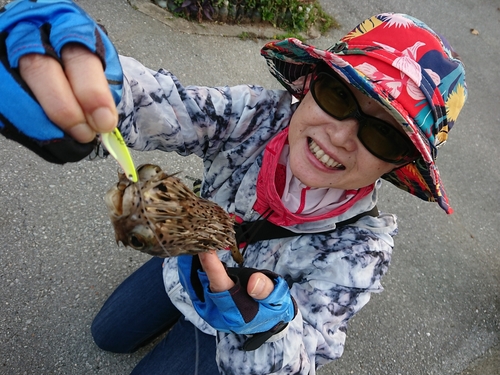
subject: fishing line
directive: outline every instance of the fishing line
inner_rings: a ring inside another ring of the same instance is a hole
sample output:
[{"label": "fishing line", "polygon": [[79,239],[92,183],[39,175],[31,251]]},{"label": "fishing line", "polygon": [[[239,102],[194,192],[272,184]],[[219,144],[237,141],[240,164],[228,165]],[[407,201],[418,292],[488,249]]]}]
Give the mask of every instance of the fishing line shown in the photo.
[{"label": "fishing line", "polygon": [[140,197],[141,209],[143,214],[146,219],[146,223],[149,227],[158,243],[165,252],[170,258],[170,253],[163,244],[161,239],[160,238],[157,234],[153,222],[148,215],[147,208],[145,204],[145,198],[142,189],[142,184],[143,184],[140,179],[137,182],[133,183],[134,187],[138,189]]},{"label": "fishing line", "polygon": [[[154,225],[153,227],[153,222],[148,215],[147,209],[145,203],[145,198],[142,189],[142,183],[139,177],[137,182],[133,183],[134,187],[139,191],[141,207],[143,214],[146,219],[147,224],[152,231],[158,243],[166,254],[171,255],[164,245],[157,234]],[[199,361],[199,350],[200,352],[199,342],[198,329],[194,323],[192,323],[195,335],[195,349],[196,347],[195,356],[195,371],[194,375],[198,375]],[[186,285],[187,280],[183,274],[179,274],[179,277],[183,277],[183,280]],[[185,318],[183,315],[180,319]]]}]

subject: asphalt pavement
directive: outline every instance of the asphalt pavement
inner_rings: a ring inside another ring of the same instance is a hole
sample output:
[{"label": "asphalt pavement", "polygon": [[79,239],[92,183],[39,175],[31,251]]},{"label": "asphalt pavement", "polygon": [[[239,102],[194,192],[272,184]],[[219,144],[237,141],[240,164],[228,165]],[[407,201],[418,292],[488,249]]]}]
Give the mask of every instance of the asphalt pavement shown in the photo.
[{"label": "asphalt pavement", "polygon": [[[344,1],[320,0],[323,7],[341,23],[342,27],[308,43],[327,48],[360,21],[374,14],[391,11],[408,13],[424,21],[449,39],[466,64],[469,98],[437,160],[455,213],[448,216],[434,204],[423,202],[385,183],[379,208],[399,215],[399,231],[391,267],[383,282],[385,291],[373,299],[350,323],[344,357],[320,370],[320,374],[399,375],[500,375],[500,171],[497,164],[500,159],[500,3],[496,0],[430,0]],[[117,164],[111,159],[60,166],[47,163],[15,143],[0,137],[0,206],[4,208],[0,223],[0,374],[127,374],[152,346],[130,355],[111,354],[100,350],[94,345],[89,332],[90,322],[117,284],[150,257],[116,245],[103,200],[104,193],[116,180]],[[120,53],[133,56],[150,68],[169,68],[186,84],[214,85],[248,83],[278,88],[258,51],[267,40],[241,40],[236,36],[249,27],[226,27],[208,24],[200,26],[166,17],[146,0],[107,0],[77,0],[79,4],[105,26]],[[200,176],[199,160],[157,152],[133,153],[136,163],[153,162],[186,178]],[[256,33],[271,38],[274,31],[259,29]]]}]

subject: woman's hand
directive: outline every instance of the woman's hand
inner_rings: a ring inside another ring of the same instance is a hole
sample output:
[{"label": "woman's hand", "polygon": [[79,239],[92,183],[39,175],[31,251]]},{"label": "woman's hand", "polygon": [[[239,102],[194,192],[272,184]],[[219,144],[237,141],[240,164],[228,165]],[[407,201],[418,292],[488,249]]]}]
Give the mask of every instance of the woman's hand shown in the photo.
[{"label": "woman's hand", "polygon": [[183,255],[178,257],[177,262],[180,282],[188,294],[195,309],[204,320],[217,331],[251,335],[263,333],[254,345],[260,344],[269,336],[284,328],[294,317],[297,311],[296,306],[285,279],[272,271],[243,267],[225,267],[218,258],[215,252],[194,255]]},{"label": "woman's hand", "polygon": [[121,99],[123,86],[123,73],[117,51],[103,29],[82,9],[71,0],[46,1],[14,0],[5,5],[0,12],[0,97],[0,133],[30,149],[49,162],[60,164],[79,161],[87,156],[95,149],[95,133],[111,132],[117,125],[118,121],[116,106]]},{"label": "woman's hand", "polygon": [[[202,266],[210,282],[210,290],[215,293],[222,292],[231,289],[235,284],[228,275],[222,263],[215,252],[209,252],[207,253],[200,253],[199,256]],[[253,298],[258,300],[267,298],[274,288],[274,284],[272,280],[259,271],[250,276],[247,286],[247,293]]]},{"label": "woman's hand", "polygon": [[115,128],[118,122],[116,107],[105,76],[102,63],[98,57],[83,46],[73,43],[65,46],[61,53],[62,65],[55,59],[49,56],[37,54],[24,55],[19,62],[20,75],[34,94],[43,109],[52,122],[80,143],[86,143],[92,141],[98,133],[109,132]]}]

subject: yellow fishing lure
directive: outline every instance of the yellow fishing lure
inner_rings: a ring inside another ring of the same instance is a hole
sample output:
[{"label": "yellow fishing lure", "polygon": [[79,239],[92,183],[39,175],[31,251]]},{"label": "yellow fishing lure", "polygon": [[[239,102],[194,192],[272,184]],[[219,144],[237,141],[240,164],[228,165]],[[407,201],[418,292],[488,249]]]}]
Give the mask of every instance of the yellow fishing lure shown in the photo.
[{"label": "yellow fishing lure", "polygon": [[101,134],[101,140],[106,149],[117,161],[123,170],[128,179],[134,183],[138,181],[137,173],[130,153],[121,134],[116,127],[112,132],[106,133]]}]

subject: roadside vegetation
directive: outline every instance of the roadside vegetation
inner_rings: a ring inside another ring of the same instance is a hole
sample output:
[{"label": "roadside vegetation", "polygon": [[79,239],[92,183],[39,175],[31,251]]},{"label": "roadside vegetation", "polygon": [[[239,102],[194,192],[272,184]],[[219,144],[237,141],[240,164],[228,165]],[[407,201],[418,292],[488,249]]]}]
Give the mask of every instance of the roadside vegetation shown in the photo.
[{"label": "roadside vegetation", "polygon": [[281,29],[289,35],[293,35],[310,32],[312,28],[322,34],[333,28],[338,27],[338,23],[324,11],[316,0],[153,0],[153,2],[180,17],[199,22],[217,22],[231,24],[249,24],[268,23],[274,27]]}]

